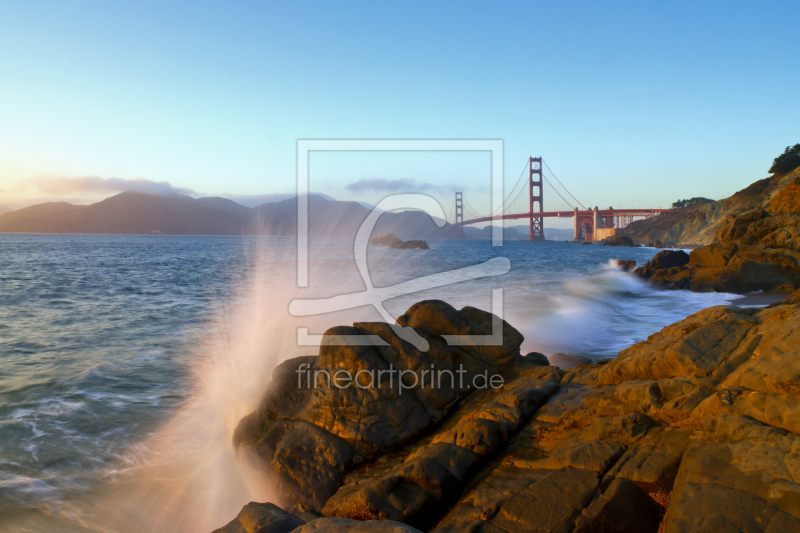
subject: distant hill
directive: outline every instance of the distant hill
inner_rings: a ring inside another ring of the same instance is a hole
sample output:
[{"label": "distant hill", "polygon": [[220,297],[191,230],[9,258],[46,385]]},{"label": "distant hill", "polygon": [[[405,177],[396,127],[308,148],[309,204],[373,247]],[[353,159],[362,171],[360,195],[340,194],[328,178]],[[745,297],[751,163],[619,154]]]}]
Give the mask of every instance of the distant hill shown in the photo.
[{"label": "distant hill", "polygon": [[566,241],[564,240],[571,241],[574,239],[574,229],[553,228],[549,228],[545,227],[544,233],[547,240]]},{"label": "distant hill", "polygon": [[766,208],[776,198],[781,197],[784,190],[795,186],[800,178],[800,167],[791,172],[783,174],[776,174],[771,177],[760,180],[724,199],[707,203],[671,210],[649,219],[638,220],[628,225],[621,233],[632,238],[637,243],[646,243],[660,240],[666,245],[674,246],[685,245],[705,245],[713,242],[714,236],[723,221],[729,216],[736,215],[758,208]]},{"label": "distant hill", "polygon": [[13,211],[12,209],[6,206],[0,205],[0,215]]},{"label": "distant hill", "polygon": [[9,212],[0,216],[0,232],[50,233],[59,231],[49,231],[58,226],[61,221],[83,210],[87,206],[78,206],[64,202],[48,202]]},{"label": "distant hill", "polygon": [[[471,227],[468,226],[464,227],[464,231],[467,237],[471,239],[492,239],[492,225],[481,228]],[[521,240],[527,238],[527,234],[524,235],[512,227],[504,228],[503,238],[510,240]]]},{"label": "distant hill", "polygon": [[232,200],[220,197],[205,197],[196,199],[211,208],[217,209],[245,217],[249,217],[252,211],[249,207],[239,204]]},{"label": "distant hill", "polygon": [[[156,195],[133,192],[125,192],[88,206],[77,206],[65,202],[41,204],[0,215],[0,232],[11,233],[160,234],[183,235],[248,235],[295,236],[297,229],[297,197],[250,208],[224,198],[213,197],[196,199],[183,195]],[[371,210],[356,202],[341,202],[314,195],[309,195],[309,235],[317,236],[353,237]],[[398,213],[383,213],[376,227],[377,232],[391,232],[403,238],[464,238],[463,230],[448,224],[441,228],[437,227],[427,214],[417,211],[407,211]]]},{"label": "distant hill", "polygon": [[[546,240],[562,241],[566,240],[573,241],[574,229],[552,228],[547,228],[547,222],[545,222],[545,227],[544,231]],[[527,239],[530,233],[529,226],[525,225],[511,226],[521,234],[523,239]]]},{"label": "distant hill", "polygon": [[[357,202],[339,201],[331,201],[316,195],[309,195],[309,235],[335,237],[354,236],[371,210]],[[374,232],[379,233],[393,233],[402,239],[417,238],[464,238],[464,231],[460,228],[447,224],[442,228],[437,227],[427,214],[419,211],[385,212],[379,219]],[[289,236],[296,235],[297,227],[297,199],[293,198],[279,202],[263,204],[255,208],[255,225],[260,228],[259,233],[280,236]]]},{"label": "distant hill", "polygon": [[[504,239],[513,240],[527,240],[529,236],[529,226],[518,225],[505,228]],[[545,239],[560,241],[573,239],[573,230],[567,229],[545,228]],[[491,225],[483,228],[467,227],[463,228],[467,238],[474,239],[492,239]]]}]

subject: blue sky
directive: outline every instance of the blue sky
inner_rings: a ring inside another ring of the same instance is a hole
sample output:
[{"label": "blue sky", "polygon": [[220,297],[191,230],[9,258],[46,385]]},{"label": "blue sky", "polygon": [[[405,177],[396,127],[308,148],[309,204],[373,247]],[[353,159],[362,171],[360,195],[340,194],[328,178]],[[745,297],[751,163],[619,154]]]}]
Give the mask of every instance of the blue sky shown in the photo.
[{"label": "blue sky", "polygon": [[[90,201],[113,194],[116,184],[139,178],[199,194],[245,196],[293,192],[297,139],[443,138],[504,140],[507,187],[513,186],[528,155],[541,156],[583,204],[622,207],[666,207],[675,199],[695,196],[724,197],[765,176],[771,162],[787,145],[800,142],[800,75],[797,68],[799,2],[532,2],[510,3],[350,2],[333,7],[330,2],[179,2],[7,2],[0,3],[0,204],[23,205],[51,199]],[[453,188],[461,188],[475,206],[488,206],[488,157],[484,154],[396,157],[353,154],[313,158],[311,188],[340,198],[375,202],[386,191],[354,189],[354,181],[406,179],[450,205]]]}]

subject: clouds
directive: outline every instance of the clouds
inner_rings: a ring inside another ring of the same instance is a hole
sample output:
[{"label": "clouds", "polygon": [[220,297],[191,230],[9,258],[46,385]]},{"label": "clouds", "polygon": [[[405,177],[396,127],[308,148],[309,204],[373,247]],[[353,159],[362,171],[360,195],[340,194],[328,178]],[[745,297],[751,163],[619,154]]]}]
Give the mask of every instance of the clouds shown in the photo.
[{"label": "clouds", "polygon": [[367,179],[362,179],[347,185],[345,189],[356,192],[393,192],[428,191],[436,188],[433,184],[423,183],[418,184],[412,179],[405,178],[397,179],[375,178],[369,178]]},{"label": "clouds", "polygon": [[25,184],[35,187],[42,193],[54,195],[60,195],[116,193],[127,191],[132,191],[151,194],[164,195],[175,194],[194,195],[195,191],[189,188],[175,187],[166,181],[157,182],[141,178],[132,179],[114,178],[104,178],[96,176],[69,177],[49,175],[42,175],[25,180]]}]

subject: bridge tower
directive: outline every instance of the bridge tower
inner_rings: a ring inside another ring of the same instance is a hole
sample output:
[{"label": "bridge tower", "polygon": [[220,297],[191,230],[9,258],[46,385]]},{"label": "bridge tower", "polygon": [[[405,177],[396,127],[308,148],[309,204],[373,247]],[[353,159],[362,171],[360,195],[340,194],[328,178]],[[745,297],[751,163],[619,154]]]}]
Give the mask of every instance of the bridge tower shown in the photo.
[{"label": "bridge tower", "polygon": [[[543,206],[543,189],[542,166],[542,158],[529,157],[529,186],[530,208],[530,227],[529,240],[534,241],[544,241],[543,216],[535,217],[533,213],[541,213],[544,211]],[[535,186],[538,190],[534,193]],[[538,202],[538,207],[534,205]]]},{"label": "bridge tower", "polygon": [[455,192],[455,225],[463,225],[463,196],[461,191]]}]

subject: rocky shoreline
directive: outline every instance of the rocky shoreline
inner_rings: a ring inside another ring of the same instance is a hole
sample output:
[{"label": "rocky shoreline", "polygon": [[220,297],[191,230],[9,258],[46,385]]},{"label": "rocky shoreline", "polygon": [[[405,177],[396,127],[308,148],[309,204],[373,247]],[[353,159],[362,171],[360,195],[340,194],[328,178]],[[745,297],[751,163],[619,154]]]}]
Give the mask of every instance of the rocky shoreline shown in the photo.
[{"label": "rocky shoreline", "polygon": [[[658,253],[650,262],[636,269],[635,273],[658,287],[666,289],[686,289],[698,292],[722,292],[742,294],[759,291],[778,293],[790,293],[800,287],[800,181],[800,167],[791,172],[757,182],[726,200],[715,204],[727,205],[728,216],[712,216],[714,222],[703,224],[703,239],[695,238],[687,229],[688,220],[676,223],[670,217],[678,216],[682,210],[664,216],[664,221],[645,221],[642,226],[651,225],[674,224],[670,232],[680,233],[685,243],[706,240],[706,245],[692,249],[690,255],[682,251],[666,250]],[[614,237],[621,244],[633,241],[629,235]],[[711,204],[686,208],[682,216],[691,210],[708,209]],[[644,236],[632,231],[631,235]]]},{"label": "rocky shoreline", "polygon": [[[473,308],[455,309],[440,300],[416,303],[396,323],[415,330],[430,346],[424,353],[402,339],[386,323],[362,323],[329,329],[319,355],[289,360],[277,367],[259,408],[240,422],[233,439],[241,451],[258,455],[270,474],[285,510],[269,504],[252,503],[218,533],[331,532],[584,532],[605,531],[634,532],[800,531],[800,307],[798,295],[770,308],[711,307],[668,327],[622,352],[613,360],[566,369],[553,366],[540,354],[521,355],[522,335],[503,321],[503,346],[482,346],[475,336],[491,334],[493,315]],[[365,373],[392,369],[410,372],[462,371],[463,382],[412,382],[403,375],[403,386],[380,379],[368,387],[337,387],[318,375],[310,388],[302,378],[314,371]],[[367,333],[382,338],[385,346],[347,346],[340,342],[347,335]],[[444,340],[450,334],[474,340],[454,347]],[[499,387],[481,387],[480,376],[498,377]]]},{"label": "rocky shoreline", "polygon": [[658,253],[650,262],[635,270],[636,274],[662,288],[669,289],[688,289],[698,292],[717,292],[742,293],[758,291],[782,292],[791,293],[800,285],[800,215],[771,215],[763,210],[756,210],[726,220],[718,231],[714,244],[692,250],[689,255],[682,251],[666,250]]}]

